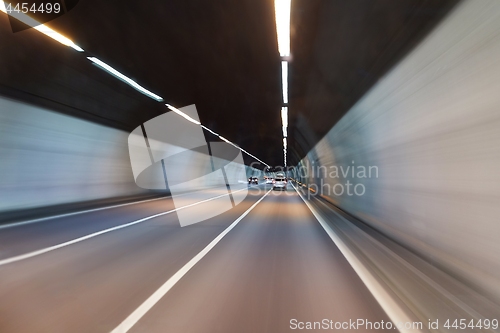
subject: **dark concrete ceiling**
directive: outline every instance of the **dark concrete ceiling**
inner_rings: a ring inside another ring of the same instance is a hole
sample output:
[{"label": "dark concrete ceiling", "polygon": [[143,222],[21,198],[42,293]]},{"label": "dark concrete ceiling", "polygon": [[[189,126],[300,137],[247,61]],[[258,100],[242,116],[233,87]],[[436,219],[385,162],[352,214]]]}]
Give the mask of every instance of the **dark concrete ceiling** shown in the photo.
[{"label": "dark concrete ceiling", "polygon": [[[177,107],[196,103],[202,123],[272,165],[282,165],[280,56],[277,51],[273,0],[225,0],[209,1],[177,0],[107,1],[81,0],[72,11],[49,23],[51,27],[69,37],[87,52],[81,54],[50,40],[32,29],[13,34],[5,17],[0,17],[0,93],[46,106],[55,110],[130,131],[145,121],[168,110],[162,105],[146,97],[92,65],[84,56],[93,55],[106,62]],[[403,57],[458,1],[452,0],[292,0],[292,60],[290,64],[290,124],[289,135],[290,165],[295,164],[387,70]]]}]

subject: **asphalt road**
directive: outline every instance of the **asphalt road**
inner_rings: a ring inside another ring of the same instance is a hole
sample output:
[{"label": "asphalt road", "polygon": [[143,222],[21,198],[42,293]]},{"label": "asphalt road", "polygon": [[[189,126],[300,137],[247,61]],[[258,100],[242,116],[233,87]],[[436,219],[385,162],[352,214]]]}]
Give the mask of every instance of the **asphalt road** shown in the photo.
[{"label": "asphalt road", "polygon": [[[327,319],[341,322],[361,318],[372,321],[390,320],[291,186],[287,192],[270,192],[262,185],[249,190],[249,194],[243,202],[227,212],[203,222],[184,227],[180,226],[175,212],[156,217],[118,229],[114,228],[175,208],[171,199],[162,199],[34,223],[0,230],[0,332],[110,332],[119,330],[133,332],[292,332],[290,321],[305,322]],[[209,245],[231,225],[231,230],[173,284],[165,291],[166,282],[171,281]],[[110,230],[68,245],[64,243],[103,231]],[[253,205],[253,209],[236,224],[233,223]],[[133,323],[126,330],[122,324],[127,320]],[[207,209],[202,205],[195,205],[187,209]],[[152,297],[163,290],[159,297],[151,302]],[[8,262],[13,256],[20,260]],[[53,247],[49,252],[38,251]]]}]

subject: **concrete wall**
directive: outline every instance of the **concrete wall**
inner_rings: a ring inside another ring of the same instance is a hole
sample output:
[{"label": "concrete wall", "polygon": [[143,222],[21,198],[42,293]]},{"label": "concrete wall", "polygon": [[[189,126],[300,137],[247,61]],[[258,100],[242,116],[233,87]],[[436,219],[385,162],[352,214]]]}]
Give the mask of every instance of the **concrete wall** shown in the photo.
[{"label": "concrete wall", "polygon": [[[413,51],[372,88],[329,132],[301,162],[303,181],[311,184],[340,207],[410,248],[438,266],[495,300],[500,302],[500,35],[500,2],[493,0],[469,0],[462,3]],[[355,166],[355,175],[336,176],[334,168]],[[362,168],[378,167],[378,179],[373,168],[372,178],[363,178]],[[363,184],[365,191],[363,195],[352,194],[354,184]],[[346,194],[348,180],[352,195]]]},{"label": "concrete wall", "polygon": [[0,211],[22,209],[73,202],[137,194],[145,191],[135,185],[131,170],[127,144],[128,133],[82,120],[16,101],[0,97]]},{"label": "concrete wall", "polygon": [[[139,187],[134,180],[129,152],[129,133],[83,120],[17,101],[0,97],[0,212],[18,210],[99,199],[150,193],[150,190]],[[170,170],[170,182],[174,183],[183,182],[180,178],[192,178],[193,174],[207,174],[212,172],[212,166],[206,158],[200,160],[194,151],[181,166],[164,163]],[[158,172],[152,174],[151,181],[155,186],[145,188],[167,190],[161,167]],[[207,177],[197,183],[196,190],[201,190],[223,184],[224,180]],[[232,166],[238,169],[244,168],[247,175],[260,175],[260,171],[248,166]],[[242,184],[246,184],[246,177],[244,173],[240,179],[232,178]],[[181,191],[195,190],[186,185]],[[189,123],[183,119],[175,115],[183,123]],[[146,158],[150,164],[149,157],[146,151]]]}]

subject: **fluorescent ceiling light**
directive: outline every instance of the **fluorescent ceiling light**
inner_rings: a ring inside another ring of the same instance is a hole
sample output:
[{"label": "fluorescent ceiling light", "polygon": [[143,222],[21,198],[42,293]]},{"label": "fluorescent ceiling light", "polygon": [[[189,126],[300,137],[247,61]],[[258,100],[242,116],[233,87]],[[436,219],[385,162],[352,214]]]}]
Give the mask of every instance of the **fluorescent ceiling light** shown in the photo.
[{"label": "fluorescent ceiling light", "polygon": [[141,86],[136,82],[126,76],[107,64],[100,60],[94,57],[86,57],[91,61],[98,66],[104,70],[108,72],[124,82],[128,84],[138,91],[153,99],[157,101],[161,101],[164,99]]},{"label": "fluorescent ceiling light", "polygon": [[288,127],[288,107],[282,107],[281,113],[282,125],[284,127]]},{"label": "fluorescent ceiling light", "polygon": [[71,47],[79,52],[83,52],[84,50],[69,39],[65,37],[48,27],[44,25],[32,18],[25,14],[21,12],[14,11],[14,10],[7,12],[6,4],[2,1],[0,1],[0,11],[1,11],[17,19],[27,25],[33,28],[64,45]]},{"label": "fluorescent ceiling light", "polygon": [[286,57],[290,55],[290,20],[291,4],[291,0],[275,0],[275,9],[276,23],[278,46],[278,50],[281,56]]},{"label": "fluorescent ceiling light", "polygon": [[242,151],[253,158],[257,160],[265,165],[266,165],[267,168],[271,167],[264,162],[255,156],[249,153],[243,149],[240,148],[241,150]]},{"label": "fluorescent ceiling light", "polygon": [[203,125],[201,125],[202,128],[208,131],[216,136],[220,137],[219,136],[219,135],[205,126]]},{"label": "fluorescent ceiling light", "polygon": [[287,137],[283,138],[283,142],[284,148],[286,151],[287,145],[287,138],[285,138]]},{"label": "fluorescent ceiling light", "polygon": [[283,99],[283,103],[287,104],[288,102],[288,65],[286,61],[282,61],[282,85]]},{"label": "fluorescent ceiling light", "polygon": [[288,136],[287,133],[287,127],[282,126],[284,127],[282,127],[283,133],[283,137],[287,137]]},{"label": "fluorescent ceiling light", "polygon": [[[0,10],[8,15],[12,15],[13,17],[30,26],[49,37],[82,53],[84,50],[67,38],[53,30],[21,12],[12,11],[11,13],[7,13],[7,9],[4,2],[0,0]],[[141,86],[136,82],[102,61],[95,57],[86,57],[92,62],[104,70],[131,86],[135,89],[153,99],[157,101],[163,101],[163,98],[155,94]],[[219,135],[205,126],[201,125],[201,123],[174,107],[168,104],[164,104],[170,109],[187,120],[200,126],[211,133],[217,136],[222,140],[232,145],[253,158],[264,164],[268,169],[270,166],[255,156],[249,153],[223,137]]]},{"label": "fluorescent ceiling light", "polygon": [[222,136],[219,135],[219,138],[227,143],[232,145],[237,148],[240,149],[240,147],[239,147],[235,144],[230,141]]},{"label": "fluorescent ceiling light", "polygon": [[255,156],[249,153],[245,150],[238,146],[222,136],[219,135],[219,138],[227,143],[232,145],[253,158],[257,160],[265,165],[269,168],[269,165],[264,162]]},{"label": "fluorescent ceiling light", "polygon": [[169,109],[181,116],[187,120],[198,125],[201,125],[201,123],[188,115],[187,114],[172,106],[168,104],[165,104]]},{"label": "fluorescent ceiling light", "polygon": [[71,47],[79,52],[83,52],[84,50],[77,45],[75,44],[69,39],[65,37],[48,27],[42,24],[42,25],[35,26],[34,29],[35,29],[49,37],[59,42],[64,45]]},{"label": "fluorescent ceiling light", "polygon": [[219,138],[224,141],[228,143],[230,143],[230,141],[225,138],[224,137],[219,135]]}]

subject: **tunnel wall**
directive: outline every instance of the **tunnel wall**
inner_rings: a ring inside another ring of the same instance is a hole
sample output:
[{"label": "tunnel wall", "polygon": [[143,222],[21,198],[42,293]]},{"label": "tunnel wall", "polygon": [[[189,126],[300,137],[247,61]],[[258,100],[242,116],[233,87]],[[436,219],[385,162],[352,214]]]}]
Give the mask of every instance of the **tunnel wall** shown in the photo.
[{"label": "tunnel wall", "polygon": [[[404,245],[444,270],[496,301],[500,303],[500,167],[500,1],[478,1],[469,0],[461,3],[424,41],[386,75],[350,110],[307,155],[296,168],[296,176],[315,190],[343,209]],[[341,167],[346,171],[348,166],[355,167],[354,175],[351,168],[343,177]],[[354,184],[363,184],[357,188],[359,195],[354,194]],[[367,171],[370,166],[374,167],[370,176]],[[352,196],[347,193],[347,186],[351,191]]]},{"label": "tunnel wall", "polygon": [[127,143],[128,133],[118,130],[9,99],[0,97],[0,211],[21,209],[144,193],[146,192],[135,185],[130,166]]},{"label": "tunnel wall", "polygon": [[[143,189],[136,185],[132,171],[128,143],[129,133],[10,99],[0,97],[0,212],[11,211],[69,203],[133,195],[150,194],[150,190]],[[199,164],[190,166],[203,173],[211,173],[210,165]],[[198,191],[213,186],[208,179],[204,182],[198,182]],[[260,171],[245,165],[246,174],[260,175]],[[163,184],[162,190],[166,191],[163,173],[159,173],[157,181]],[[186,192],[194,189],[185,187]]]}]

